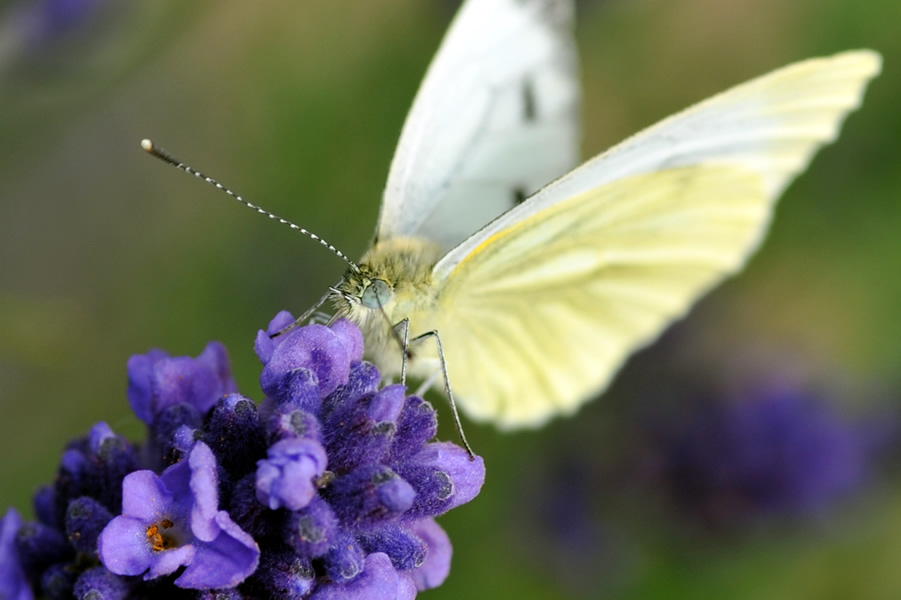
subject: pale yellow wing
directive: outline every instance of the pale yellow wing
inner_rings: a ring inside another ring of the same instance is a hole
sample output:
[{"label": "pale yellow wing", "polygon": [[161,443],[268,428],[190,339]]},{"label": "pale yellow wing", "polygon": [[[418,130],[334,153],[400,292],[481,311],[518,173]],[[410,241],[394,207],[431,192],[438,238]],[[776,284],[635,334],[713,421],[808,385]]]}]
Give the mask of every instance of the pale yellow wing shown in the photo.
[{"label": "pale yellow wing", "polygon": [[560,203],[491,238],[458,266],[439,296],[438,323],[457,402],[473,419],[493,421],[503,427],[535,426],[556,414],[570,413],[605,386],[630,352],[654,338],[667,323],[682,315],[699,295],[727,274],[738,269],[763,232],[770,210],[761,176],[747,170],[715,166],[695,166],[630,177]]},{"label": "pale yellow wing", "polygon": [[470,416],[506,427],[536,426],[555,414],[569,413],[602,390],[629,354],[654,339],[668,323],[684,314],[698,297],[725,276],[738,270],[765,234],[775,201],[792,179],[804,169],[818,148],[836,137],[844,116],[859,105],[866,83],[881,69],[879,55],[865,50],[799,62],[739,86],[665,120],[582,165],[484,227],[440,259],[432,272],[438,303],[410,319],[440,330],[456,399]]}]

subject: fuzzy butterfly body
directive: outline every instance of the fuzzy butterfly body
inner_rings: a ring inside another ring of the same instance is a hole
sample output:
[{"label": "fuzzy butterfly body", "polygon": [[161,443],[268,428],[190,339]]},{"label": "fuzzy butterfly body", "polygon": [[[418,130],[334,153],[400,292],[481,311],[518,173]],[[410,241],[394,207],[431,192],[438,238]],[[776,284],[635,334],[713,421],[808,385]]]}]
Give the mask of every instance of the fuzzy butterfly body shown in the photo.
[{"label": "fuzzy butterfly body", "polygon": [[462,6],[426,76],[404,126],[388,178],[373,247],[332,292],[337,313],[360,324],[372,359],[389,372],[400,372],[403,355],[397,342],[407,335],[413,342],[407,366],[413,375],[430,379],[442,368],[437,346],[426,335],[437,330],[457,402],[471,417],[509,428],[539,425],[554,415],[570,413],[602,390],[630,354],[653,339],[717,282],[740,269],[765,235],[775,202],[794,177],[804,170],[818,148],[835,139],[844,117],[859,105],[867,82],[880,71],[881,58],[865,49],[797,63],[731,89],[645,130],[577,168],[580,100],[572,26],[572,0],[467,0]]}]

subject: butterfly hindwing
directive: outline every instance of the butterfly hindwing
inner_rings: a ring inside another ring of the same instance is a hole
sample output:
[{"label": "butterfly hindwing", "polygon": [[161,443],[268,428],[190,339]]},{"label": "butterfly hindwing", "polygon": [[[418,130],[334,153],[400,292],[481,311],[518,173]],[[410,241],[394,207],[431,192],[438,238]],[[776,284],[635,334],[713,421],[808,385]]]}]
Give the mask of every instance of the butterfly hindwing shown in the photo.
[{"label": "butterfly hindwing", "polygon": [[508,427],[536,425],[555,414],[568,413],[603,389],[631,352],[654,339],[669,322],[683,315],[700,295],[743,264],[765,234],[776,198],[821,145],[835,138],[844,116],[859,104],[866,82],[879,71],[879,56],[866,50],[798,63],[732,89],[634,136],[546,187],[477,232],[440,260],[433,270],[438,301],[429,317],[446,339],[446,356],[458,403],[473,417]]}]

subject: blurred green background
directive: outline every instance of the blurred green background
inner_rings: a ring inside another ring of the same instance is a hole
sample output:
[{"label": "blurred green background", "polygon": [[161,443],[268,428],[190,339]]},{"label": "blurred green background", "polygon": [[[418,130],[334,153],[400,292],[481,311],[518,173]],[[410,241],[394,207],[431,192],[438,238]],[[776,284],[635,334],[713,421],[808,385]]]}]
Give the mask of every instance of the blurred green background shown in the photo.
[{"label": "blurred green background", "polygon": [[[0,510],[11,504],[30,514],[30,494],[53,477],[63,444],[101,419],[133,439],[143,434],[125,399],[127,357],[158,346],[176,355],[197,355],[211,338],[227,344],[242,392],[260,400],[252,338],[279,309],[302,312],[342,275],[342,262],[308,240],[251,213],[215,190],[145,156],[137,143],[145,136],[274,212],[320,234],[352,257],[362,255],[370,239],[387,170],[406,111],[457,3],[449,1],[314,2],[92,1],[89,15],[60,34],[29,40],[22,16],[40,2],[0,2],[0,400]],[[884,74],[873,83],[861,111],[850,116],[838,145],[826,148],[784,198],[766,244],[743,275],[714,292],[656,348],[639,354],[610,392],[570,419],[559,419],[541,431],[506,434],[467,422],[467,434],[489,468],[483,495],[442,520],[455,546],[450,579],[427,598],[901,598],[901,490],[889,464],[857,492],[822,514],[760,527],[712,527],[689,520],[668,502],[663,486],[645,482],[638,423],[656,408],[641,392],[651,381],[666,398],[665,380],[652,380],[656,359],[717,379],[749,355],[796,368],[792,375],[828,389],[849,415],[892,415],[897,404],[901,345],[901,4],[897,0],[588,0],[581,2],[577,30],[583,72],[586,157],[696,101],[789,62],[857,47],[872,47],[885,55]],[[586,530],[601,531],[585,548],[574,547],[531,505],[557,490],[555,475],[584,463],[590,474]]]}]

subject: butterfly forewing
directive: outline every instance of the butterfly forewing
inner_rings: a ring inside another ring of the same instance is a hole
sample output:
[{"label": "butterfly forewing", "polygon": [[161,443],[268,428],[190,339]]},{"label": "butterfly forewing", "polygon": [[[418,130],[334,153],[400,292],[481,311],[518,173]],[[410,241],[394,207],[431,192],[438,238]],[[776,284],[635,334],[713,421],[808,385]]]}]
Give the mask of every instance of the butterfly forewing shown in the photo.
[{"label": "butterfly forewing", "polygon": [[842,53],[832,57],[813,59],[791,65],[717,95],[628,139],[544,188],[521,205],[512,209],[449,252],[436,267],[435,274],[440,279],[449,276],[457,264],[489,237],[559,202],[629,175],[652,172],[669,167],[712,163],[739,166],[756,172],[763,176],[768,199],[775,200],[792,179],[803,170],[816,150],[836,137],[842,121],[848,112],[859,106],[865,84],[880,71],[880,55],[863,50]]},{"label": "butterfly forewing", "polygon": [[414,234],[438,242],[446,251],[554,178],[559,177],[579,163],[579,90],[575,49],[571,33],[573,10],[572,0],[479,0],[466,2],[455,19],[419,91],[404,126],[388,178],[376,235],[378,241]]}]

